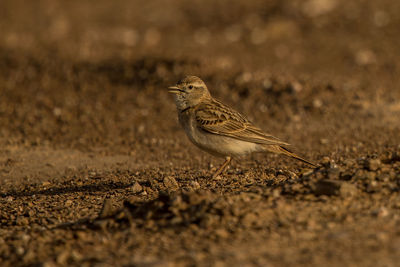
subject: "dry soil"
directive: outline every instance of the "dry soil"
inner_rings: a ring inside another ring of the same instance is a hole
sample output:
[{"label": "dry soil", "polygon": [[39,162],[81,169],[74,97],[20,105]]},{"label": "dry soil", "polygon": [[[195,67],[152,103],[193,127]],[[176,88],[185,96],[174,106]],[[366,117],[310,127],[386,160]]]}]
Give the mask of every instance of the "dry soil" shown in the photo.
[{"label": "dry soil", "polygon": [[[400,2],[395,0],[371,1],[367,0],[221,1],[205,0],[146,1],[108,0],[88,1],[21,1],[1,0],[0,9],[0,266],[349,266],[398,266],[400,259]],[[235,160],[226,174],[216,179],[209,178],[223,160],[209,156],[192,145],[178,124],[175,107],[167,88],[186,75],[195,75],[204,79],[213,95],[241,112],[262,129],[292,144],[293,149],[305,158],[320,163],[321,167],[314,170],[299,162],[282,156],[259,154]]]}]

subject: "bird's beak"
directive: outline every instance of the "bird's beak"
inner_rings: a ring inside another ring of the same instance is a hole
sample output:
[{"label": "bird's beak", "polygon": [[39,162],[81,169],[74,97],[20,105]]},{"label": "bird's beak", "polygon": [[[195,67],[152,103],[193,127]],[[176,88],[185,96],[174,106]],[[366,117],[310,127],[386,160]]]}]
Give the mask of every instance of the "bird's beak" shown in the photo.
[{"label": "bird's beak", "polygon": [[168,92],[171,93],[177,94],[179,93],[183,91],[183,90],[176,86],[172,86],[167,88],[169,89]]}]

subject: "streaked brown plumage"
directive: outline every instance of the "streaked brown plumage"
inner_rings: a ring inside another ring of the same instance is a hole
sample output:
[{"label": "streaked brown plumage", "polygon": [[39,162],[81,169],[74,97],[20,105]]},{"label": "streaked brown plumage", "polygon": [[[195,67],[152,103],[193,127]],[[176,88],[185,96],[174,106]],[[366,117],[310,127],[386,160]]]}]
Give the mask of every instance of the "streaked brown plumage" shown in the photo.
[{"label": "streaked brown plumage", "polygon": [[302,158],[285,148],[288,144],[271,135],[264,132],[259,128],[255,126],[241,114],[213,98],[210,94],[204,82],[199,78],[195,76],[189,76],[178,82],[176,86],[169,87],[171,93],[175,93],[175,100],[178,112],[179,120],[190,140],[196,145],[202,149],[214,155],[227,158],[225,162],[214,174],[214,178],[223,172],[233,157],[245,155],[254,152],[272,152],[289,156],[316,167],[316,165]]}]

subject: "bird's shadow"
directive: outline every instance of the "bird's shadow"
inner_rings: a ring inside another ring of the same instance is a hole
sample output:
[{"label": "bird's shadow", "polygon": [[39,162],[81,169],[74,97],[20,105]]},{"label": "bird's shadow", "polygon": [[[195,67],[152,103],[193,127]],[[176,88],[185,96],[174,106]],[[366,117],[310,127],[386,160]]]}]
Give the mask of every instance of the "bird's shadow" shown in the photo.
[{"label": "bird's shadow", "polygon": [[128,188],[134,184],[134,181],[129,183],[117,182],[112,182],[108,181],[106,182],[101,182],[93,184],[81,185],[61,186],[50,187],[45,189],[41,189],[25,191],[10,190],[9,192],[3,193],[0,194],[0,197],[4,198],[9,196],[17,198],[20,197],[27,197],[37,195],[41,195],[50,196],[67,194],[71,193],[86,192],[106,192],[111,190]]}]

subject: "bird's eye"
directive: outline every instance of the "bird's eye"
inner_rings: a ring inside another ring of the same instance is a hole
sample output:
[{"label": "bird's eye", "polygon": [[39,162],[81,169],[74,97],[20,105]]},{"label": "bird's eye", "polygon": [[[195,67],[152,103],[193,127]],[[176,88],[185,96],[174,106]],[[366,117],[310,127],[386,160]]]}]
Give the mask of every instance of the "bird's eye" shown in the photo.
[{"label": "bird's eye", "polygon": [[193,85],[189,85],[188,87],[189,89],[193,89]]}]

